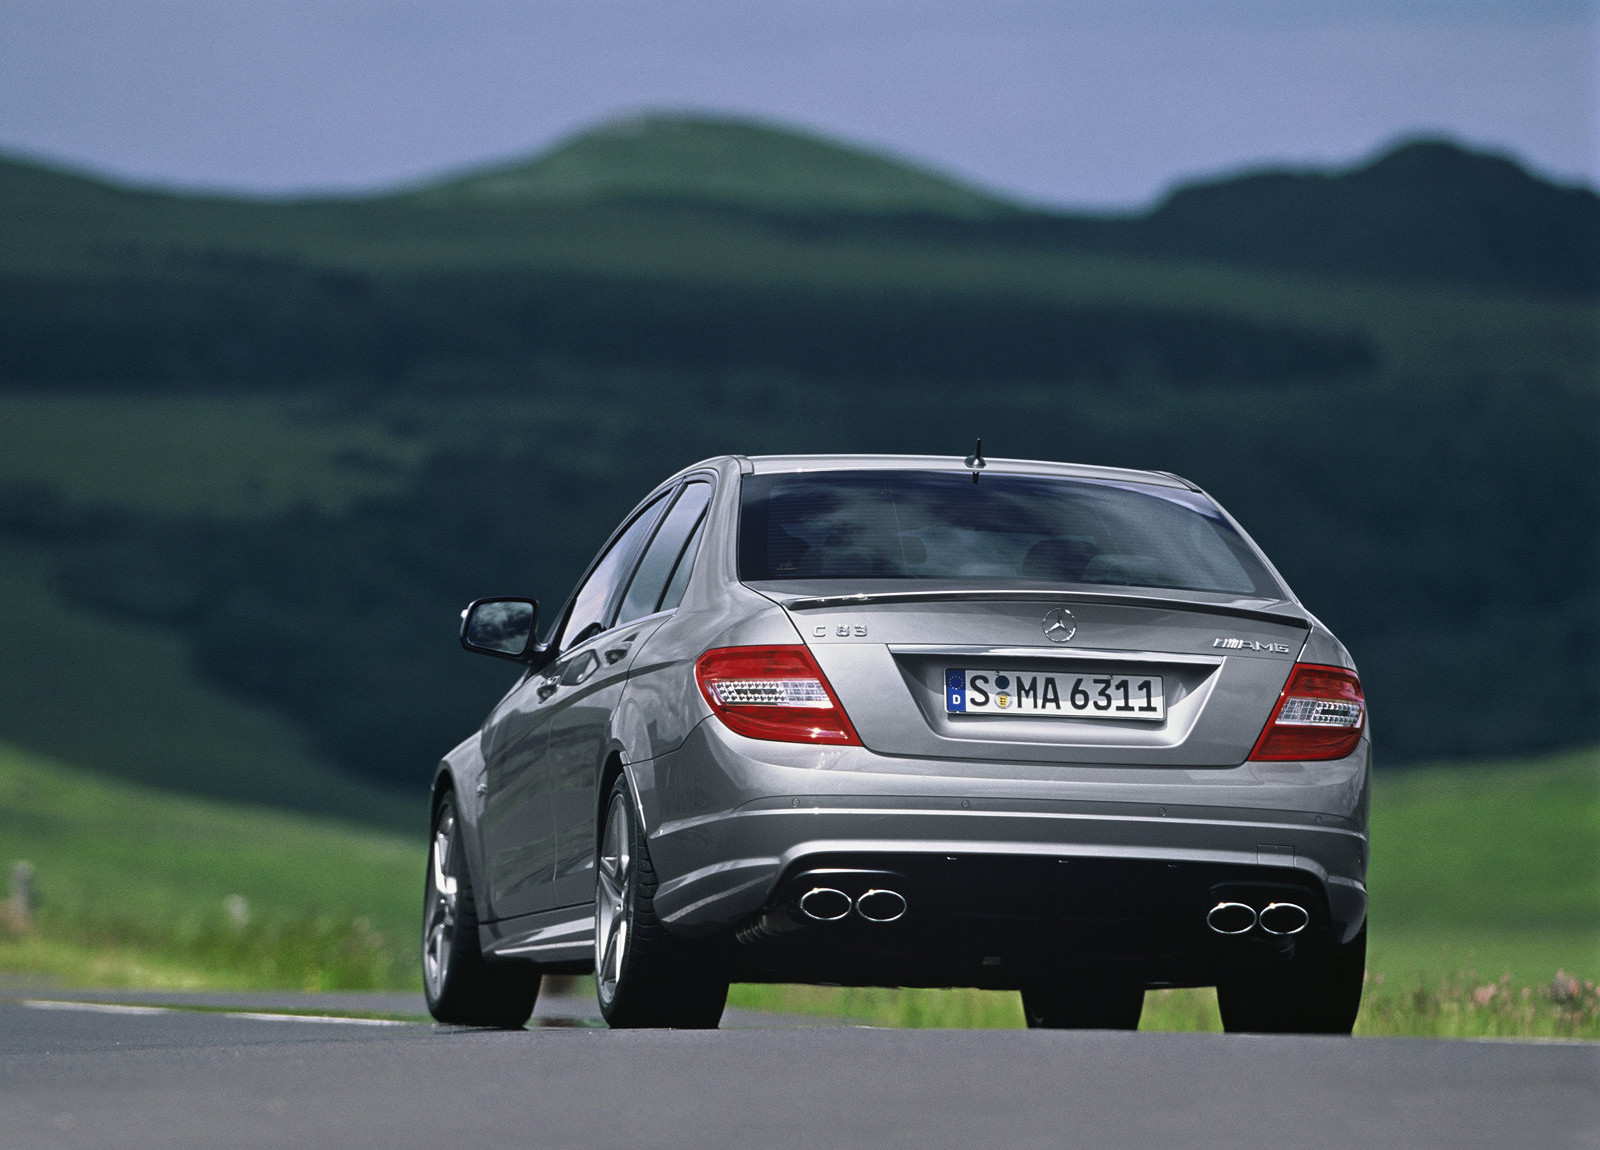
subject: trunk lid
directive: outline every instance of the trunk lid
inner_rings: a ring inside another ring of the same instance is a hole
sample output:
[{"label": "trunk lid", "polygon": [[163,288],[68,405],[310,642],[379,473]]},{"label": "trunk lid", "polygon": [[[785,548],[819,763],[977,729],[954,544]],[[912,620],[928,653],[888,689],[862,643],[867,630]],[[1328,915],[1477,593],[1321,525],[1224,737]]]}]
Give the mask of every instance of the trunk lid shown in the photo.
[{"label": "trunk lid", "polygon": [[[1196,592],[1089,592],[918,588],[831,596],[815,585],[760,589],[783,606],[824,671],[866,747],[882,755],[948,759],[1187,767],[1228,767],[1244,761],[1267,721],[1312,624],[1297,603]],[[948,705],[954,672],[978,675],[962,701],[973,706],[953,713]],[[1011,687],[1010,711],[994,711],[993,699],[1000,685]],[[990,709],[976,706],[982,694]]]}]

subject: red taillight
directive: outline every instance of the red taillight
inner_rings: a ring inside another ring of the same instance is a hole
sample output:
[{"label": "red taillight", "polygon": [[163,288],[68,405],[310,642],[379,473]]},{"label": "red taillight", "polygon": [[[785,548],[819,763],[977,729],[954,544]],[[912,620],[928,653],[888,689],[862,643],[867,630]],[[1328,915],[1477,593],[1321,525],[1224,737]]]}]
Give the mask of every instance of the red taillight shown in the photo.
[{"label": "red taillight", "polygon": [[706,651],[696,662],[696,681],[713,712],[732,731],[752,738],[791,742],[860,745],[860,740],[823,673],[806,646],[777,646],[721,648]]},{"label": "red taillight", "polygon": [[1253,760],[1319,760],[1341,758],[1351,753],[1360,742],[1365,720],[1364,698],[1358,676],[1353,671],[1324,665],[1296,664],[1269,720],[1249,758]]}]

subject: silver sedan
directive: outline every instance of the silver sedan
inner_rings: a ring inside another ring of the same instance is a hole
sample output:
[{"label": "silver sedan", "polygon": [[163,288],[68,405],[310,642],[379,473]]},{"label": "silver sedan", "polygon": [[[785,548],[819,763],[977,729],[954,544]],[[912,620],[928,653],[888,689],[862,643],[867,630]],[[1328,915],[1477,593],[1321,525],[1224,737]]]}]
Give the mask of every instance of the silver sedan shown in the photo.
[{"label": "silver sedan", "polygon": [[532,598],[481,598],[463,612],[462,645],[521,665],[521,674],[478,731],[446,755],[435,773],[423,940],[426,1000],[442,1022],[518,1027],[530,1016],[542,972],[594,972],[601,1012],[612,1026],[715,1027],[731,980],[1018,989],[1030,1026],[1135,1028],[1147,987],[1215,986],[1227,1029],[1349,1033],[1360,1001],[1365,952],[1370,742],[1364,697],[1350,654],[1298,600],[1238,524],[1193,483],[1167,473],[985,458],[726,456],[694,465],[658,485],[616,529],[563,607],[542,626]]}]

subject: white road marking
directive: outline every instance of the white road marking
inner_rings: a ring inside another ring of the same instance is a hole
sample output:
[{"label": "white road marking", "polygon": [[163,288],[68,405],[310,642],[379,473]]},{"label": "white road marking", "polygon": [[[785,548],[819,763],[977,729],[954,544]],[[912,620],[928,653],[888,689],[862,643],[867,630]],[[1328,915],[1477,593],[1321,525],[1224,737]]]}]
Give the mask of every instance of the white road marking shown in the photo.
[{"label": "white road marking", "polygon": [[19,1004],[25,1007],[38,1010],[77,1011],[95,1013],[130,1015],[153,1015],[171,1012],[167,1008],[85,1002],[42,1000],[22,1000]]},{"label": "white road marking", "polygon": [[385,1027],[404,1026],[409,1023],[397,1020],[331,1016],[287,1014],[258,1012],[223,1012],[225,1017],[248,1019],[262,1021],[307,1023],[320,1024],[338,1024]]},{"label": "white road marking", "polygon": [[146,1006],[62,1000],[31,1000],[20,1000],[20,1005],[32,1009],[128,1015],[152,1015],[168,1013],[212,1014],[223,1017],[261,1021],[366,1026],[404,1026],[409,1024],[398,1020],[278,1013],[187,1009],[182,1007]]}]

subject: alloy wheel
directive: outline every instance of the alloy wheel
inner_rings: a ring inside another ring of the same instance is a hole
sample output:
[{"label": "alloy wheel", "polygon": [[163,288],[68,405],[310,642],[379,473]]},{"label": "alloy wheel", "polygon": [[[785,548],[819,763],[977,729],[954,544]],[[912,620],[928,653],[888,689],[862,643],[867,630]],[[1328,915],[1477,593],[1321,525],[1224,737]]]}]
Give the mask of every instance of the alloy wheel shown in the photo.
[{"label": "alloy wheel", "polygon": [[607,814],[597,869],[596,976],[601,1002],[610,1002],[615,996],[622,977],[630,940],[630,908],[633,861],[631,852],[629,816],[624,795],[613,795]]},{"label": "alloy wheel", "polygon": [[456,825],[453,811],[445,809],[435,829],[430,854],[427,901],[427,918],[424,934],[424,972],[430,993],[436,998],[443,994],[449,972],[450,959],[458,921],[458,883],[450,873],[455,848]]}]

